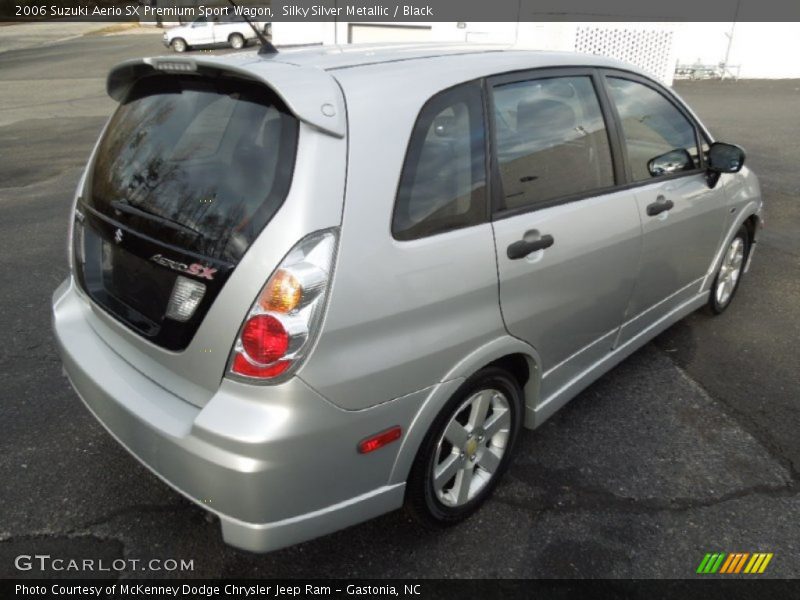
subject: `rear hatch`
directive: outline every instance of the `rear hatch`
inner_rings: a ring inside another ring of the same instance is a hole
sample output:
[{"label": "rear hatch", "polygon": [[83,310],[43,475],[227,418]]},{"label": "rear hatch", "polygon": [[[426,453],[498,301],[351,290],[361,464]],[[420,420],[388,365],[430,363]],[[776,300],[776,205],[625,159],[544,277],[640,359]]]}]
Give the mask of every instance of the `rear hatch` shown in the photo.
[{"label": "rear hatch", "polygon": [[75,279],[93,301],[132,331],[165,350],[180,351],[189,345],[207,313],[242,257],[283,204],[289,190],[297,152],[299,121],[268,86],[233,76],[203,77],[155,72],[132,82],[98,147],[94,163],[76,207]]}]

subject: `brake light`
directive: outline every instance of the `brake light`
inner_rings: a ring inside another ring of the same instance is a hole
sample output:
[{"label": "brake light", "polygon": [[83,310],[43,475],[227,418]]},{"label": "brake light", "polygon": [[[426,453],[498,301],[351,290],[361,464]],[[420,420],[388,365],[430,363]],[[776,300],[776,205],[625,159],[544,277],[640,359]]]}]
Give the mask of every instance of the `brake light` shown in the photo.
[{"label": "brake light", "polygon": [[247,355],[257,362],[263,364],[271,364],[284,356],[289,344],[289,337],[281,322],[269,314],[252,316],[244,325],[241,335],[242,346]]},{"label": "brake light", "polygon": [[229,362],[229,376],[250,382],[263,383],[277,383],[289,377],[299,366],[308,353],[318,331],[327,296],[337,237],[333,231],[322,231],[304,238],[290,251],[268,280],[251,307],[238,335]]},{"label": "brake light", "polygon": [[291,361],[278,361],[272,365],[263,367],[255,365],[250,362],[241,354],[237,354],[234,360],[233,367],[233,371],[241,375],[256,378],[270,378],[275,377],[283,373],[291,365]]}]

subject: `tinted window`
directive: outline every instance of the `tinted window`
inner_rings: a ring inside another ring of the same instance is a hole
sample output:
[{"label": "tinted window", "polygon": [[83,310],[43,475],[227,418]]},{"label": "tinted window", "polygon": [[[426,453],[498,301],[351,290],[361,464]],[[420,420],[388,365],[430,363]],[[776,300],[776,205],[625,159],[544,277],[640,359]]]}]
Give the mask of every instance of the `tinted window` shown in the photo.
[{"label": "tinted window", "polygon": [[136,230],[184,249],[236,263],[281,205],[290,184],[297,140],[297,123],[271,91],[262,86],[232,79],[205,80],[200,78],[153,76],[138,81],[112,119],[98,152],[93,174],[89,206]]},{"label": "tinted window", "polygon": [[394,237],[401,240],[413,239],[483,222],[486,218],[486,201],[484,132],[481,91],[479,84],[471,83],[444,92],[430,100],[422,109],[413,130],[399,186],[392,226]]},{"label": "tinted window", "polygon": [[595,91],[589,77],[550,78],[500,85],[493,90],[497,156],[503,185],[505,208],[510,209],[543,203],[555,199],[613,186],[614,180],[608,136]]},{"label": "tinted window", "polygon": [[610,93],[620,118],[634,181],[641,181],[675,172],[694,169],[700,166],[694,127],[675,105],[651,87],[630,80],[619,78],[608,78]]}]

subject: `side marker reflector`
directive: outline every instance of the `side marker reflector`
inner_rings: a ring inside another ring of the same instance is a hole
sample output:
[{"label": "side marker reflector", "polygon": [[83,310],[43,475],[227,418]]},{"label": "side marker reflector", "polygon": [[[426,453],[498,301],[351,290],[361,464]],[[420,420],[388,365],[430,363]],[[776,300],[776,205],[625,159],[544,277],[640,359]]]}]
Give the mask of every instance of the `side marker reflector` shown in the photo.
[{"label": "side marker reflector", "polygon": [[400,426],[396,426],[383,431],[361,441],[358,445],[358,452],[362,454],[370,453],[399,439],[402,434],[402,430]]}]

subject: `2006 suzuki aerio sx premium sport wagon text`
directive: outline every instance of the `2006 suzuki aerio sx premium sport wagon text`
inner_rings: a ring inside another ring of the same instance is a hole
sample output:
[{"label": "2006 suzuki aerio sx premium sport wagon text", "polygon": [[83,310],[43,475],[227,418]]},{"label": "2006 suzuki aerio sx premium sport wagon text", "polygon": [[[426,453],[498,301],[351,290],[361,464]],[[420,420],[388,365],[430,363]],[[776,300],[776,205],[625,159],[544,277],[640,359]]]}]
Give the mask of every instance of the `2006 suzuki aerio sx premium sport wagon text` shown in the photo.
[{"label": "2006 suzuki aerio sx premium sport wagon text", "polygon": [[714,314],[726,310],[745,271],[760,229],[761,193],[739,147],[717,142],[675,94],[633,67],[599,57],[471,47],[400,45],[141,59],[121,64],[108,76],[108,93],[121,103],[97,143],[77,191],[70,229],[71,276],[53,294],[54,328],[66,373],[85,404],[116,439],[163,480],[220,518],[224,540],[240,548],[263,552],[312,538],[405,506],[425,524],[448,525],[467,517],[487,499],[507,467],[522,427],[536,428],[582,389],[668,326],[704,305]]}]

